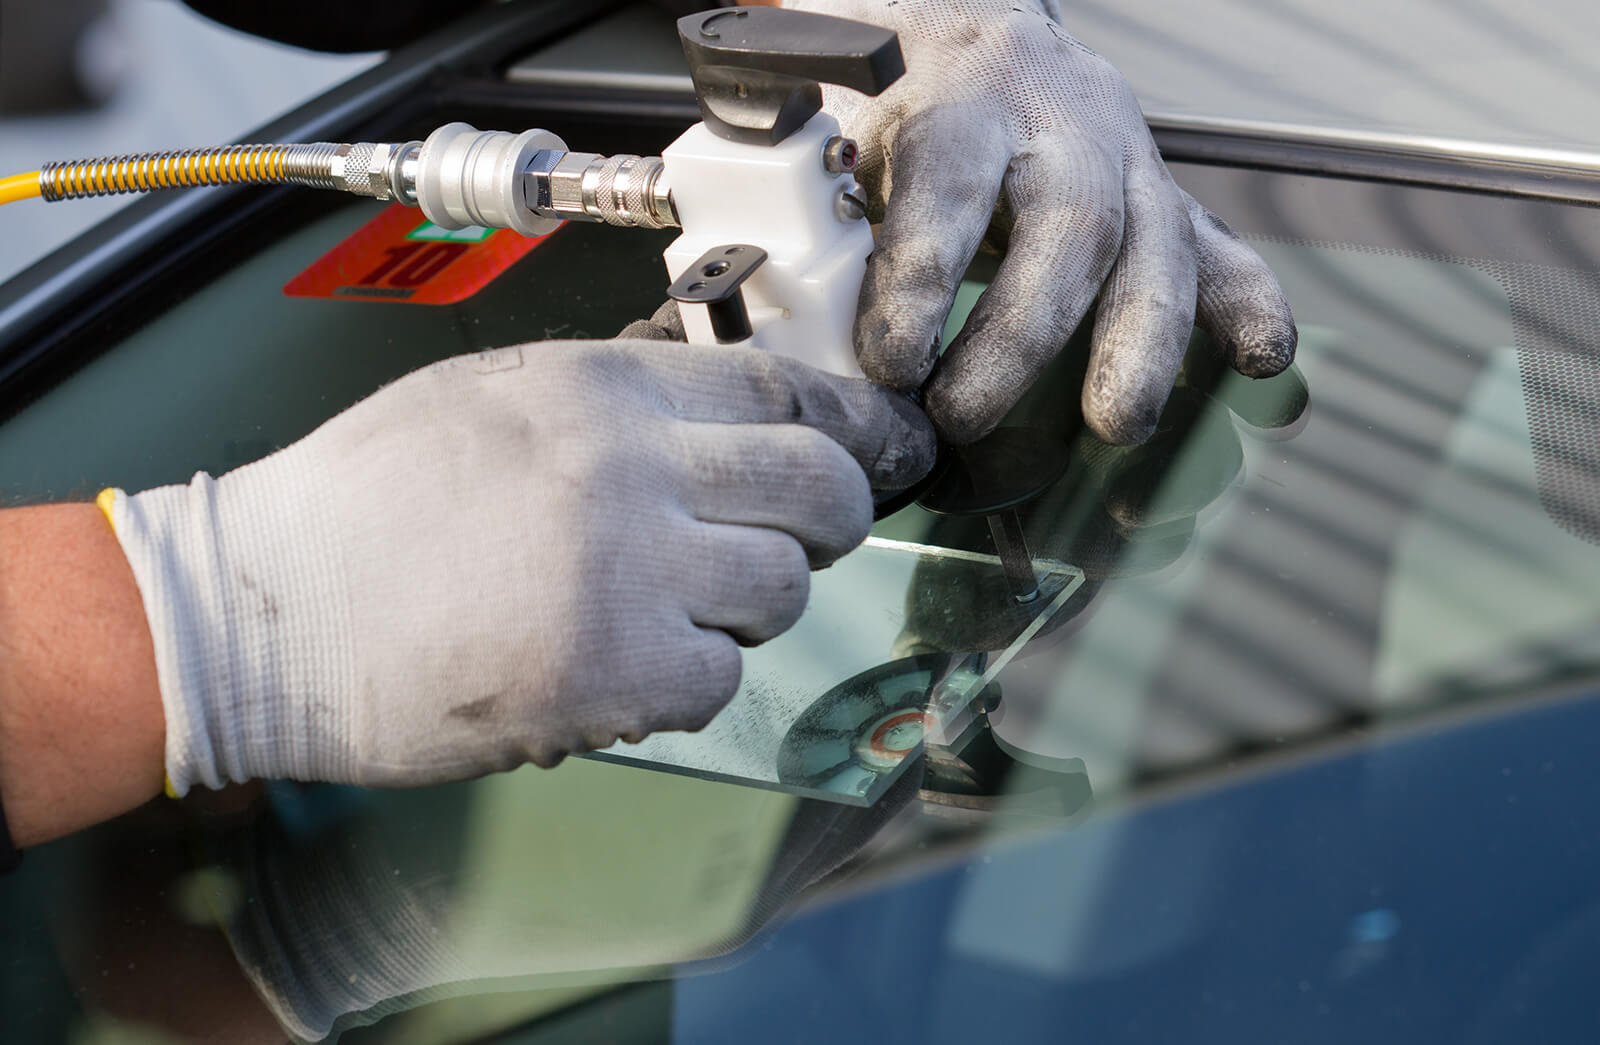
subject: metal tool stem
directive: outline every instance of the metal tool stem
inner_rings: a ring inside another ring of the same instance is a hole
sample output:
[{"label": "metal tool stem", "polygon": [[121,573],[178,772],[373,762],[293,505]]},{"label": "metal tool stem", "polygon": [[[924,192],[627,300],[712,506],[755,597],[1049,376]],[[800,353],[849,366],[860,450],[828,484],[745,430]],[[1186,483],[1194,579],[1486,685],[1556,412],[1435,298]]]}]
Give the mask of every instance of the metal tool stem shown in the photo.
[{"label": "metal tool stem", "polygon": [[1024,606],[1038,598],[1039,588],[1031,554],[1028,548],[1020,518],[1015,510],[1008,509],[1001,512],[989,514],[986,518],[1009,587],[1016,602]]}]

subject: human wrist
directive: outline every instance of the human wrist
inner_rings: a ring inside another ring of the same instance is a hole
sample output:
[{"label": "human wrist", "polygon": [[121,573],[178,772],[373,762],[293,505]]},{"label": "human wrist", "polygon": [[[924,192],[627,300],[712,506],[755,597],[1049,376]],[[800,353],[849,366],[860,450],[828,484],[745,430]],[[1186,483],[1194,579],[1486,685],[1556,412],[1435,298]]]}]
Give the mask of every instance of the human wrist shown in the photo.
[{"label": "human wrist", "polygon": [[0,512],[0,789],[15,845],[25,848],[130,810],[160,793],[163,722],[149,640],[137,589],[108,526],[92,504],[59,504]]}]

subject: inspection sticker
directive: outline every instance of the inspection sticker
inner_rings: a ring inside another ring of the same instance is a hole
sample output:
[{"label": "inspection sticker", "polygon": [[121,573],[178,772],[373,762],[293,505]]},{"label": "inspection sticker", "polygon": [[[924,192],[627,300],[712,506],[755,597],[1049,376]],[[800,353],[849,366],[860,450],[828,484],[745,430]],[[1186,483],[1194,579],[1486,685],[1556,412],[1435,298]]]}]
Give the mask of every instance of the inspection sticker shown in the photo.
[{"label": "inspection sticker", "polygon": [[526,237],[512,230],[476,228],[446,230],[424,219],[418,210],[395,202],[346,238],[283,287],[288,296],[436,305],[451,304],[470,298],[549,237]]}]

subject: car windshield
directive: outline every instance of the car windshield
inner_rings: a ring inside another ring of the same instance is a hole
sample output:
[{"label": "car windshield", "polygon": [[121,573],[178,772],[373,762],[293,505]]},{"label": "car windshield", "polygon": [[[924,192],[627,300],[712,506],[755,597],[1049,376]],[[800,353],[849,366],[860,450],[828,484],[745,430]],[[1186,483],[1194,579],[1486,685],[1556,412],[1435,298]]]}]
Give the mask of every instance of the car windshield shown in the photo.
[{"label": "car windshield", "polygon": [[1304,0],[1226,0],[1202,4],[1179,4],[1164,0],[1089,0],[1071,5],[1071,29],[1123,70],[1151,116],[1178,115],[1396,134],[1435,136],[1485,143],[1594,151],[1587,115],[1599,99],[1592,41],[1600,31],[1600,11],[1578,0],[1519,5],[1489,0],[1357,0],[1332,7]]},{"label": "car windshield", "polygon": [[[1590,844],[1592,691],[1600,665],[1600,376],[1600,210],[1570,203],[1198,163],[1172,163],[1175,178],[1264,254],[1286,289],[1302,335],[1296,367],[1264,382],[1222,373],[1198,332],[1156,436],[1142,448],[1109,448],[1086,435],[1076,409],[1087,340],[1078,336],[981,453],[950,454],[934,487],[879,521],[868,544],[816,577],[808,612],[794,631],[748,654],[741,693],[710,728],[460,784],[402,793],[276,782],[166,802],[34,851],[0,892],[6,936],[0,1026],[7,1041],[342,1040],[355,1042],[1014,1040],[1522,1040],[1520,1015],[1541,1004],[1558,1038],[1576,1027],[1568,979],[1598,954]],[[0,495],[20,504],[184,481],[263,458],[388,381],[436,359],[510,343],[612,335],[663,299],[665,233],[569,224],[535,244],[506,233],[450,236],[399,205],[282,198],[280,206],[193,242],[193,255],[156,290],[130,296],[60,352],[72,361],[0,404]],[[603,116],[478,95],[483,117],[558,127],[573,147],[651,152],[671,135],[626,105]],[[987,252],[969,270],[947,330],[955,330],[995,270]],[[383,129],[426,127],[453,116],[429,102]],[[1142,19],[1138,9],[1089,5],[1089,17]]]}]

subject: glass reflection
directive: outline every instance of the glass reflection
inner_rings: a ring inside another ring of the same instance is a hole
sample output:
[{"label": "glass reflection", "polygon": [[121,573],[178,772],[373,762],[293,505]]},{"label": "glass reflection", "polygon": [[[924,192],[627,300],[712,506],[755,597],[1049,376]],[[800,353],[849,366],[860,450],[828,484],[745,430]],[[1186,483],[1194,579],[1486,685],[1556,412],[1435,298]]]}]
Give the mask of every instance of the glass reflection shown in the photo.
[{"label": "glass reflection", "polygon": [[[386,795],[328,786],[270,785],[256,802],[253,816],[228,829],[205,832],[207,874],[187,883],[219,918],[243,973],[279,1023],[299,1039],[317,1040],[452,997],[514,992],[514,1022],[529,1020],[623,984],[685,973],[744,944],[803,890],[855,856],[917,793],[921,773],[906,774],[871,808],[795,798],[778,793],[571,759],[558,770],[508,773],[473,784]],[[425,1012],[386,1025],[386,1034],[418,1035],[438,1016]],[[448,1039],[471,1038],[457,1012]]]}]

